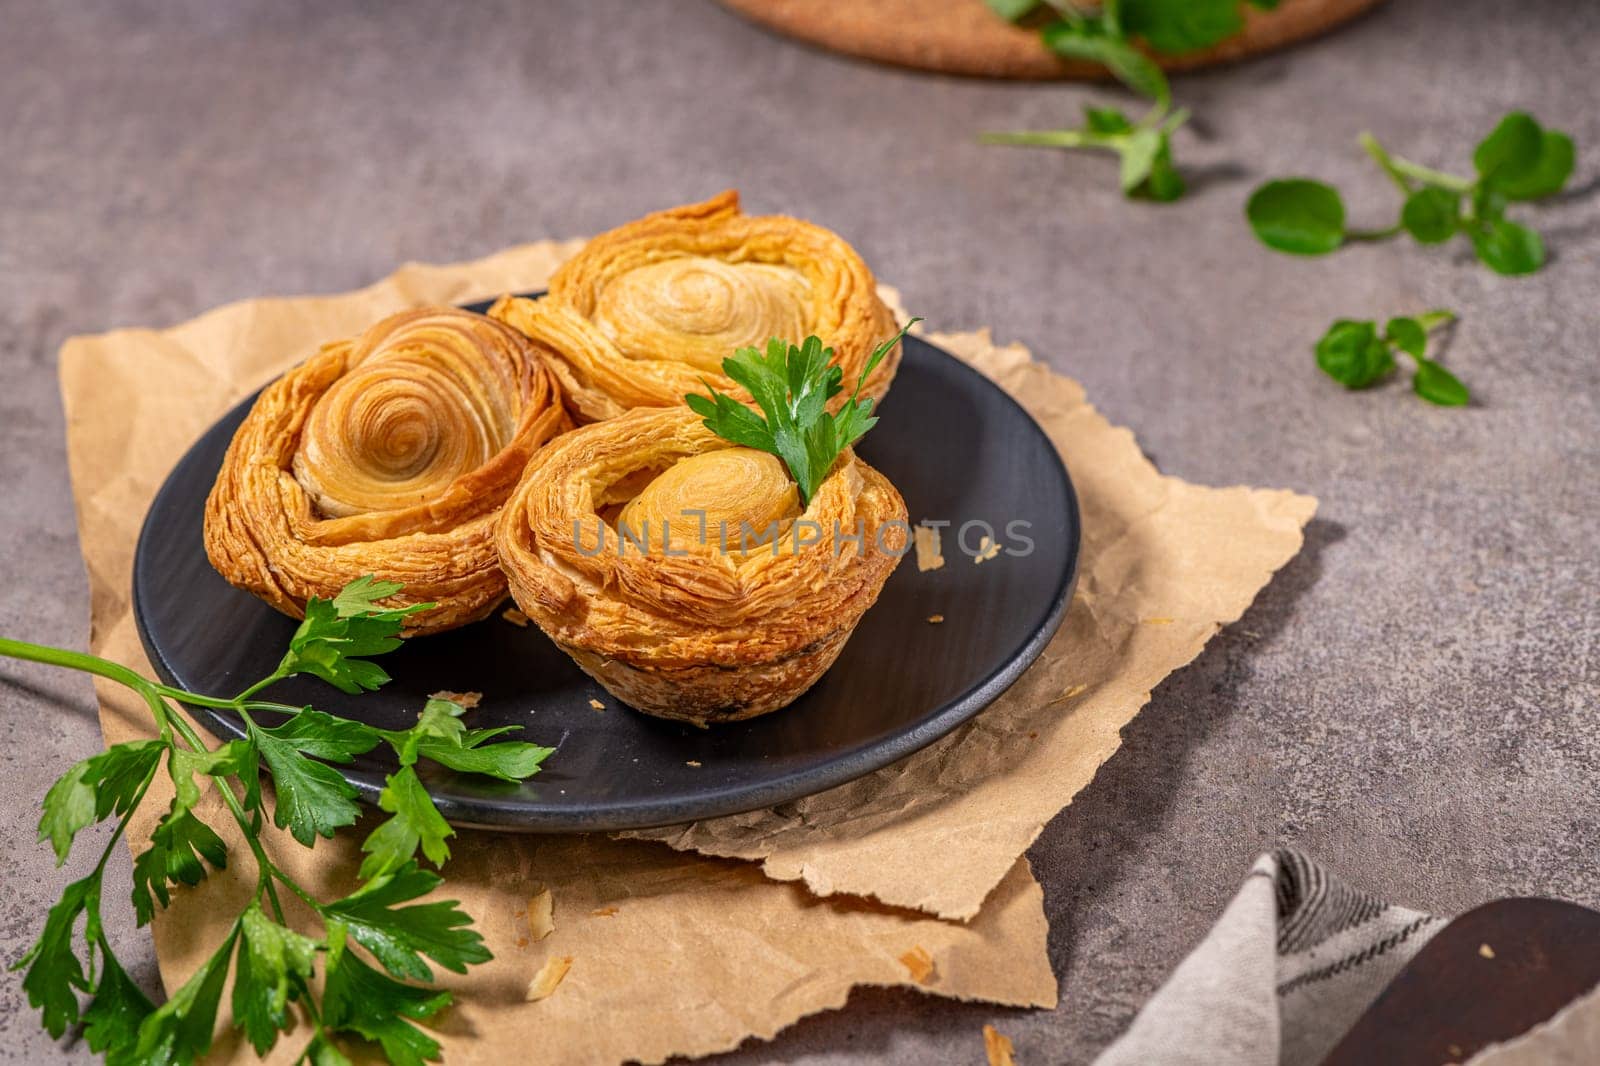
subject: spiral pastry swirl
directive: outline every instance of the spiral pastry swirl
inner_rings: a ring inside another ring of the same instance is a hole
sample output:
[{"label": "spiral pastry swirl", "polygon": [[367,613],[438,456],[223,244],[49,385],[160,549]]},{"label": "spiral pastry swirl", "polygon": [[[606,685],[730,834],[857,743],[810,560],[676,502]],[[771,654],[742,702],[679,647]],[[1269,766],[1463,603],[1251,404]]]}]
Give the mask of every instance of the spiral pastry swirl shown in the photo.
[{"label": "spiral pastry swirl", "polygon": [[[846,450],[803,511],[793,484],[776,460],[717,438],[684,408],[638,409],[562,436],[540,452],[502,510],[496,528],[497,548],[515,600],[536,624],[614,696],[645,713],[702,724],[746,718],[776,710],[796,700],[831,665],[903,554],[909,541],[905,504],[885,477]],[[643,524],[653,517],[673,521],[666,535]],[[858,540],[836,540],[835,528]]]},{"label": "spiral pastry swirl", "polygon": [[[635,407],[680,405],[684,393],[704,389],[705,382],[736,396],[744,394],[720,369],[737,347],[763,345],[774,336],[796,344],[814,333],[833,349],[847,381],[854,383],[875,347],[895,333],[894,316],[877,295],[875,278],[856,252],[840,236],[808,222],[782,216],[746,216],[740,212],[737,192],[728,191],[710,200],[649,215],[593,239],[552,277],[547,296],[540,300],[505,297],[488,312],[561,353],[554,368],[582,420],[599,421]],[[864,391],[879,399],[888,389],[899,360],[898,346],[875,369]]]},{"label": "spiral pastry swirl", "polygon": [[571,424],[545,354],[528,338],[487,317],[451,308],[425,308],[392,314],[353,340],[332,344],[264,389],[234,436],[206,505],[204,536],[209,559],[226,580],[299,617],[309,596],[330,597],[349,581],[368,573],[404,584],[393,604],[437,603],[407,620],[410,634],[451,628],[485,616],[507,593],[493,550],[493,520],[534,452]]}]

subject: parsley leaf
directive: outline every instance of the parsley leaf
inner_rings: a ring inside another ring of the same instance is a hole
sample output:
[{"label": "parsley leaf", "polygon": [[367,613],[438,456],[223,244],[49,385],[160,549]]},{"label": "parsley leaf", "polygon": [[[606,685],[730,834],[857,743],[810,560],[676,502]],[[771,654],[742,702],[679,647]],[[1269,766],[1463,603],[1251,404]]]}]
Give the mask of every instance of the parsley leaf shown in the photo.
[{"label": "parsley leaf", "polygon": [[[729,441],[773,454],[782,459],[799,487],[804,502],[809,503],[841,453],[877,422],[870,414],[874,400],[859,394],[870,374],[920,318],[914,318],[875,349],[858,378],[849,400],[834,415],[827,410],[827,402],[842,391],[842,369],[832,362],[834,352],[813,335],[797,347],[773,337],[764,351],[743,347],[723,363],[724,372],[749,393],[762,415],[710,387],[711,397],[689,394],[684,399],[709,430]],[[429,757],[452,765],[430,751]]]},{"label": "parsley leaf", "polygon": [[77,763],[52,785],[45,795],[38,839],[50,841],[59,865],[65,862],[74,838],[79,831],[115,813],[122,816],[136,803],[166,747],[160,740],[118,743],[99,754]]},{"label": "parsley leaf", "polygon": [[168,884],[198,885],[206,876],[205,862],[218,870],[226,867],[226,847],[218,835],[175,798],[171,807],[152,833],[151,846],[134,858],[132,899],[138,925],[143,926],[154,918],[156,900],[164,908],[170,904]]},{"label": "parsley leaf", "polygon": [[83,1012],[84,1038],[91,1051],[98,1053],[134,1044],[144,1019],[154,1012],[155,1006],[126,973],[112,952],[102,948],[101,975],[92,1000]]},{"label": "parsley leaf", "polygon": [[224,943],[167,1001],[144,1019],[139,1028],[137,1040],[131,1051],[130,1061],[164,1063],[193,1063],[202,1057],[211,1047],[216,1016],[228,970],[228,961],[239,934],[239,926],[236,921]]},{"label": "parsley leaf", "polygon": [[91,906],[97,907],[100,888],[100,875],[98,871],[85,878],[71,883],[63,891],[61,897],[48,913],[43,930],[34,945],[11,969],[27,969],[21,984],[30,1005],[41,1010],[44,1028],[57,1039],[80,1018],[77,991],[89,989],[89,983],[73,946],[74,930],[78,918]]},{"label": "parsley leaf", "polygon": [[400,633],[406,618],[435,604],[417,604],[397,609],[378,609],[373,602],[399,589],[393,582],[378,582],[369,575],[350,584],[332,601],[313,597],[308,600],[304,618],[290,642],[290,647],[273,675],[274,679],[305,673],[315,675],[350,695],[378,688],[390,679],[386,671],[365,658],[395,650],[401,643]]},{"label": "parsley leaf", "polygon": [[276,792],[274,824],[281,828],[287,828],[295,839],[305,846],[312,846],[317,836],[332,837],[337,828],[354,824],[360,812],[354,801],[357,792],[336,770],[303,754],[301,743],[315,743],[294,737],[286,738],[250,723],[249,735],[272,775]]},{"label": "parsley leaf", "polygon": [[441,877],[409,862],[398,869],[368,883],[352,895],[321,908],[325,917],[339,921],[393,976],[430,981],[433,973],[421,957],[425,956],[452,972],[465,973],[467,965],[487,961],[492,957],[479,934],[469,928],[471,920],[452,900],[398,907],[431,892],[443,882]]},{"label": "parsley leaf", "polygon": [[329,1028],[350,1031],[380,1044],[387,1059],[395,1066],[419,1066],[440,1056],[440,1045],[410,1022],[427,1020],[451,1002],[450,993],[400,984],[364,963],[346,948],[347,927],[339,921],[330,921],[323,1005],[323,1020]]},{"label": "parsley leaf", "polygon": [[292,1024],[287,1005],[304,995],[313,970],[319,943],[270,920],[255,902],[240,917],[240,936],[232,1000],[233,1015],[259,1056],[274,1047],[280,1033]]},{"label": "parsley leaf", "polygon": [[446,840],[455,832],[439,813],[411,766],[406,766],[388,778],[379,800],[379,807],[393,815],[369,835],[361,847],[366,854],[358,875],[365,881],[397,869],[412,859],[420,845],[425,856],[436,866],[441,866],[448,860],[450,853]]}]

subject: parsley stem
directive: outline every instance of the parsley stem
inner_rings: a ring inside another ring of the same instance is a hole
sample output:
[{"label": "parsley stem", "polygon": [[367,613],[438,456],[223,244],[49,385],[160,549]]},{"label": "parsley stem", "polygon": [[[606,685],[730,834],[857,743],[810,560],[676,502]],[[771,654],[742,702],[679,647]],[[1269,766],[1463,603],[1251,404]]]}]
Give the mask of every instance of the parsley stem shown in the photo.
[{"label": "parsley stem", "polygon": [[281,665],[280,668],[267,677],[250,686],[235,698],[234,703],[241,703],[258,692],[282,679],[284,676]]}]

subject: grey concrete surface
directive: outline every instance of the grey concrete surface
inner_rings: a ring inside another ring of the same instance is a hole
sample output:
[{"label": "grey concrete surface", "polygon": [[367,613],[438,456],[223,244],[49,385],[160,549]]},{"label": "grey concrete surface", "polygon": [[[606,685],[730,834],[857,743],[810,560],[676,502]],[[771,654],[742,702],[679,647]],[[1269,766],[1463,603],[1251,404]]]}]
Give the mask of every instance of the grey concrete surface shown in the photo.
[{"label": "grey concrete surface", "polygon": [[[1257,852],[1281,840],[1301,845],[1355,883],[1418,907],[1452,913],[1501,894],[1550,894],[1600,906],[1600,729],[1596,729],[1600,378],[1600,119],[1593,79],[1600,6],[1560,0],[1398,0],[1335,37],[1237,68],[1181,79],[1177,92],[1201,117],[1177,145],[1195,192],[1173,207],[1123,203],[1108,160],[976,145],[978,130],[1060,125],[1110,89],[980,83],[870,67],[775,39],[702,0],[340,5],[274,0],[175,3],[6,0],[0,17],[0,632],[76,647],[86,642],[86,585],[75,537],[55,376],[55,350],[69,333],[176,322],[222,302],[260,294],[335,291],[369,283],[403,260],[473,258],[519,240],[590,233],[643,212],[738,185],[753,209],[790,211],[838,228],[935,327],[991,326],[1082,381],[1107,415],[1131,427],[1165,471],[1207,483],[1289,486],[1322,498],[1306,547],[1238,624],[1157,691],[1113,760],[1029,853],[1045,889],[1062,1004],[1055,1012],[1022,1012],[876,992],[721,1060],[730,1063],[980,1062],[983,1022],[1010,1033],[1027,1065],[1087,1062],[1202,934]],[[1309,171],[1342,184],[1358,221],[1386,221],[1393,196],[1354,143],[1363,128],[1417,159],[1462,168],[1477,137],[1513,106],[1575,133],[1581,157],[1577,192],[1525,214],[1546,233],[1555,261],[1532,279],[1499,279],[1457,247],[1361,246],[1323,260],[1292,260],[1258,248],[1240,217],[1247,191],[1263,176]],[[99,744],[85,679],[6,662],[0,665],[0,958],[20,956],[64,877],[32,839],[36,801],[53,777]],[[1440,305],[1463,314],[1446,357],[1480,401],[1465,411],[1427,408],[1400,386],[1348,395],[1317,374],[1308,349],[1333,317],[1378,317]],[[86,1060],[86,1047],[48,1041],[10,973],[0,979],[0,1061]],[[154,977],[147,938],[122,923],[114,935],[144,981]]]}]

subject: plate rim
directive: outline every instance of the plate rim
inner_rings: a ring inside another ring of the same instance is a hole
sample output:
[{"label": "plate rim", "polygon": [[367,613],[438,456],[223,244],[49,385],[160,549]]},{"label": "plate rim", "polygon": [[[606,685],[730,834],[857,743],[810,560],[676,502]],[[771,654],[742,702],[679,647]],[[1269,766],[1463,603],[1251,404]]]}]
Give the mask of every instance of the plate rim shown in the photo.
[{"label": "plate rim", "polygon": [[[1013,407],[1052,456],[1066,503],[1070,542],[1066,548],[1067,564],[1043,622],[999,667],[913,725],[839,757],[750,786],[649,800],[565,807],[558,803],[483,797],[464,798],[427,788],[441,815],[453,826],[504,832],[550,833],[635,830],[677,825],[762,809],[836,788],[909,757],[947,735],[986,709],[1027,671],[1058,632],[1072,600],[1080,567],[1082,528],[1080,504],[1064,458],[1037,420],[1010,393],[965,361],[923,337],[907,337],[948,361]],[[130,583],[131,603],[139,639],[150,665],[165,684],[179,686],[177,675],[150,636],[140,589],[151,520],[173,488],[173,475],[218,425],[257,400],[259,388],[217,418],[193,441],[169,471],[146,511],[135,547]],[[182,706],[216,738],[224,741],[243,737],[242,721],[234,713],[186,704]],[[361,801],[376,806],[383,783],[380,775],[345,764],[329,764],[356,790]],[[477,301],[457,306],[482,312],[493,301]]]}]

